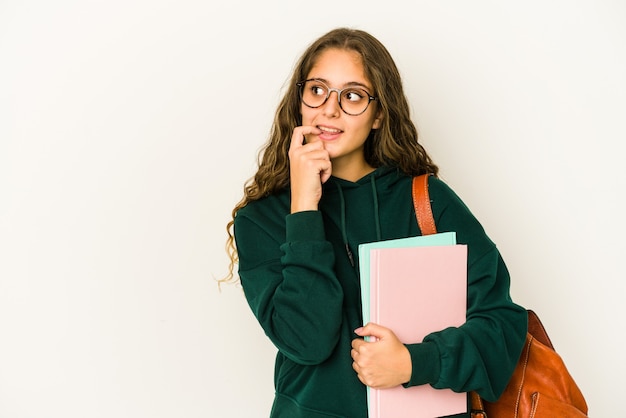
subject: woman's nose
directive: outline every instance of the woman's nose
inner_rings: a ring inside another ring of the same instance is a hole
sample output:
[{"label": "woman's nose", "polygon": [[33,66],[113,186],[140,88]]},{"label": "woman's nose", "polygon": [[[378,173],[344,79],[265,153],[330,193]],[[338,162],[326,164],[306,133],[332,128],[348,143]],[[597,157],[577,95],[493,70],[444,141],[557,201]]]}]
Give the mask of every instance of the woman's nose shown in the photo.
[{"label": "woman's nose", "polygon": [[323,113],[328,116],[337,116],[341,110],[339,99],[339,93],[335,90],[331,90],[327,99],[323,106]]}]

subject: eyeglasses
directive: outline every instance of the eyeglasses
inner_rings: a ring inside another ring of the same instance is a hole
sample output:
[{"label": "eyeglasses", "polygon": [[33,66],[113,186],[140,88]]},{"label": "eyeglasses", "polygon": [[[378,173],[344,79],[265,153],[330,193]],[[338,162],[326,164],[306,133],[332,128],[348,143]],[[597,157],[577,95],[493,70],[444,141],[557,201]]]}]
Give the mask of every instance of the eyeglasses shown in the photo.
[{"label": "eyeglasses", "polygon": [[360,115],[366,111],[371,101],[377,100],[377,97],[372,96],[365,90],[359,87],[352,86],[341,89],[331,88],[322,81],[315,79],[310,79],[295,83],[299,88],[302,103],[308,107],[313,108],[317,108],[325,104],[333,91],[337,93],[338,101],[339,105],[343,112],[349,115],[354,116]]}]

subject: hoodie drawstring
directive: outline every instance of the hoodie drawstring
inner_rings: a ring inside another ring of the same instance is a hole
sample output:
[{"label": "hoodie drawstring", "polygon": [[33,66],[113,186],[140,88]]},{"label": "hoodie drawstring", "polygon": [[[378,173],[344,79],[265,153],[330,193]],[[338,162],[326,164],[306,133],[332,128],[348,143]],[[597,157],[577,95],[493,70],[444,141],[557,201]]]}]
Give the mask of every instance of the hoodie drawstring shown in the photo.
[{"label": "hoodie drawstring", "polygon": [[351,266],[355,267],[354,259],[353,254],[349,246],[347,236],[345,209],[345,200],[343,192],[341,185],[338,182],[337,185],[340,200],[341,218],[341,230],[344,244]]},{"label": "hoodie drawstring", "polygon": [[382,238],[381,232],[381,228],[379,216],[379,211],[377,193],[375,178],[373,175],[370,177],[371,181],[372,191],[374,207],[374,214],[376,227],[377,241],[380,241]]},{"label": "hoodie drawstring", "polygon": [[[340,201],[341,219],[341,228],[342,236],[347,255],[349,259],[351,266],[355,268],[355,265],[353,253],[349,246],[347,234],[346,219],[345,200],[342,188],[340,184],[336,182]],[[376,184],[374,176],[371,176],[371,182],[373,202],[374,215],[376,231],[376,236],[379,242],[382,238],[379,214],[379,203],[378,201]]]}]

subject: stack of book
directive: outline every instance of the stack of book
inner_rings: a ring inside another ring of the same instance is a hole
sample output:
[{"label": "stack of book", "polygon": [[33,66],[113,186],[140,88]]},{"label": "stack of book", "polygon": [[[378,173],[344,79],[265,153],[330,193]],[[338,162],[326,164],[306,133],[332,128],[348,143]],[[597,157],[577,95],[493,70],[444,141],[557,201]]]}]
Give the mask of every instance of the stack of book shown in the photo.
[{"label": "stack of book", "polygon": [[[421,343],[425,336],[433,332],[462,325],[466,318],[467,274],[467,245],[457,245],[454,231],[436,234],[362,244],[359,248],[359,262],[364,325],[371,322],[390,328],[404,344]],[[400,386],[388,389],[368,388],[368,409],[370,418],[433,418],[467,412],[467,395],[447,389],[436,389],[429,385],[408,387]],[[372,343],[376,343],[374,336],[365,338]]]}]

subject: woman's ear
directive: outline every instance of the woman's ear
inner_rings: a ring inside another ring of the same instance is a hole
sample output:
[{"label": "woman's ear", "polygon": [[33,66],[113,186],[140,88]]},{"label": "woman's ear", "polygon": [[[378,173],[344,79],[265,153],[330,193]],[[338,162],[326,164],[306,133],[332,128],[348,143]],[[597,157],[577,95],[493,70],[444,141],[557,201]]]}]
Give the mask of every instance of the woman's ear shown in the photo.
[{"label": "woman's ear", "polygon": [[373,122],[372,129],[378,129],[380,128],[382,124],[383,116],[382,111],[379,110],[377,113],[376,117]]}]

